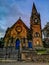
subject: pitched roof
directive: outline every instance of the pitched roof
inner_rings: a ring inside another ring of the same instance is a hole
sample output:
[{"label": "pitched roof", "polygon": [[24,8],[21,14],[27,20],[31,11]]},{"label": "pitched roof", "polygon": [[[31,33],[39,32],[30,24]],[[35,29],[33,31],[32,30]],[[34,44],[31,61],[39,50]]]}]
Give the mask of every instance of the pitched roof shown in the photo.
[{"label": "pitched roof", "polygon": [[16,23],[11,26],[12,29],[19,21],[23,24],[23,25],[25,28],[29,30],[29,29],[22,20],[20,17],[16,22]]}]

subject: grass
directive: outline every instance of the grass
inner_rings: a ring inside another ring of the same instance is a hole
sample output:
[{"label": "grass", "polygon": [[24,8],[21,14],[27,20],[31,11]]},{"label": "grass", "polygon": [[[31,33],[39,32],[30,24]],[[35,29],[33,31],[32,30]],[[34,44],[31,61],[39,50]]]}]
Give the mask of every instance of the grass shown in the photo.
[{"label": "grass", "polygon": [[37,50],[37,54],[46,54],[47,53],[46,49],[37,49],[36,52]]},{"label": "grass", "polygon": [[37,54],[46,54],[46,51],[45,51],[39,50],[41,51],[37,51]]}]

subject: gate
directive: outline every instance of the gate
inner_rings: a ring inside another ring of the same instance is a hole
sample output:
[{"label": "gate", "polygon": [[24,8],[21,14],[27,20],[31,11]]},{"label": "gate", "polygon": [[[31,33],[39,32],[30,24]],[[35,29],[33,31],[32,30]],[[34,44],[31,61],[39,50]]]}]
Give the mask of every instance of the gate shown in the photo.
[{"label": "gate", "polygon": [[20,60],[21,59],[20,48],[20,40],[18,38],[15,43],[15,46],[11,46],[3,48],[0,48],[0,58],[3,59],[9,59],[14,60],[12,59],[16,60]]}]

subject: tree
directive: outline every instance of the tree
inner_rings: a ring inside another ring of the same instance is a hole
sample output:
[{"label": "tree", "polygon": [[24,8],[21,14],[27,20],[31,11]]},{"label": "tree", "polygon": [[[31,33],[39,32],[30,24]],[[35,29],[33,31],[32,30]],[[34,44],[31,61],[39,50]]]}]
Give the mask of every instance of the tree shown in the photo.
[{"label": "tree", "polygon": [[47,23],[43,29],[44,39],[43,43],[44,47],[49,48],[49,22],[47,22]]},{"label": "tree", "polygon": [[0,38],[0,48],[3,48],[4,47],[4,43],[3,38]]},{"label": "tree", "polygon": [[45,48],[49,48],[49,41],[45,40],[43,41],[43,45]]}]

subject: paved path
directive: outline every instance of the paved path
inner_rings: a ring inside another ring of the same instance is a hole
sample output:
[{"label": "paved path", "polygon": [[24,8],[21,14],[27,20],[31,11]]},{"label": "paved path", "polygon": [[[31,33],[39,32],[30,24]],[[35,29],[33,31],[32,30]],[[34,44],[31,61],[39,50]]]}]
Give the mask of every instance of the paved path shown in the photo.
[{"label": "paved path", "polygon": [[0,65],[49,65],[49,63],[39,63],[27,62],[16,62],[14,63],[0,63]]}]

